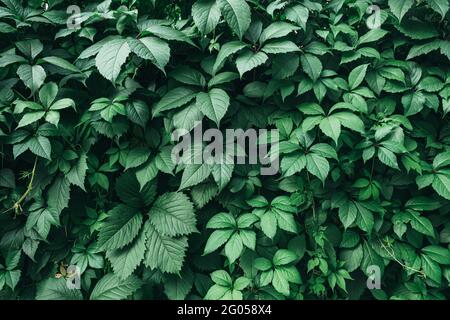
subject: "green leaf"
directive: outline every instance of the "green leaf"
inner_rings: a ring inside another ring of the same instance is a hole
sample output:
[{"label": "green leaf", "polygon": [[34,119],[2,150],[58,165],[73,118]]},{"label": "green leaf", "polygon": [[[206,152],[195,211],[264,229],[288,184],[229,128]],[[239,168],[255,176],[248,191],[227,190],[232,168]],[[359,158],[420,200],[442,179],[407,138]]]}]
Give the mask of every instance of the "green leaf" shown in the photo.
[{"label": "green leaf", "polygon": [[377,155],[380,161],[384,164],[392,168],[400,170],[399,169],[397,159],[394,153],[388,149],[383,147],[380,147],[379,146]]},{"label": "green leaf", "polygon": [[269,210],[261,217],[261,228],[264,234],[268,237],[272,239],[273,239],[276,233],[277,229],[277,221],[276,216],[273,212]]},{"label": "green leaf", "polygon": [[289,250],[284,249],[280,249],[278,250],[277,250],[273,258],[273,263],[275,267],[289,264],[297,260],[297,255],[293,252]]},{"label": "green leaf", "polygon": [[227,23],[233,31],[239,38],[241,40],[244,34],[250,26],[251,20],[251,15],[250,8],[245,0],[217,0],[217,2]]},{"label": "green leaf", "polygon": [[329,116],[322,119],[319,126],[323,133],[334,140],[336,144],[338,143],[338,139],[341,133],[341,125],[339,120],[333,116]]},{"label": "green leaf", "polygon": [[184,169],[180,185],[179,190],[185,189],[198,184],[205,180],[211,173],[211,166],[207,164],[203,163],[204,164],[190,164],[186,165],[185,169]]},{"label": "green leaf", "polygon": [[347,228],[351,226],[356,219],[358,212],[358,211],[353,201],[346,201],[346,202],[342,204],[339,208],[339,218],[345,228]]},{"label": "green leaf", "polygon": [[196,101],[197,106],[205,116],[215,122],[218,127],[227,110],[230,103],[229,97],[225,91],[221,89],[215,88],[206,93],[198,93]]},{"label": "green leaf", "polygon": [[131,102],[127,104],[127,116],[132,122],[138,124],[144,129],[150,117],[150,115],[149,108],[146,103],[140,100],[136,100]]},{"label": "green leaf", "polygon": [[241,236],[236,232],[230,237],[225,246],[225,254],[228,259],[230,264],[237,260],[240,257],[243,250],[243,244]]},{"label": "green leaf", "polygon": [[135,291],[141,287],[142,283],[140,279],[135,276],[131,276],[126,279],[122,279],[111,273],[107,274],[101,278],[94,288],[90,296],[90,300],[121,300],[125,299],[134,293]]},{"label": "green leaf", "polygon": [[192,272],[188,269],[182,272],[181,276],[175,275],[168,275],[164,277],[164,291],[168,298],[172,300],[184,300],[193,287],[194,280],[194,276]]},{"label": "green leaf", "polygon": [[387,33],[388,35],[388,31],[378,28],[374,29],[369,30],[366,34],[365,34],[360,37],[359,42],[360,45],[365,43],[369,43],[377,41],[384,37]]},{"label": "green leaf", "polygon": [[329,172],[329,164],[327,160],[323,157],[314,153],[310,153],[306,155],[306,167],[309,172],[320,179],[324,185],[325,181],[325,180]]},{"label": "green leaf", "polygon": [[299,27],[294,26],[289,23],[283,22],[274,22],[264,29],[260,36],[259,40],[261,45],[265,43],[268,40],[284,37],[293,31],[300,29]]},{"label": "green leaf", "polygon": [[43,46],[42,42],[38,39],[29,39],[31,40],[27,40],[16,42],[15,44],[18,49],[26,56],[29,58],[34,59],[43,51]]},{"label": "green leaf", "polygon": [[430,220],[425,217],[420,216],[420,214],[416,212],[412,211],[409,215],[411,219],[411,227],[415,230],[421,233],[429,236],[434,237],[435,232],[434,231],[433,225],[431,224]]},{"label": "green leaf", "polygon": [[138,39],[127,39],[127,42],[131,51],[142,59],[149,60],[159,69],[165,74],[165,67],[169,61],[170,57],[170,49],[168,44],[164,41],[154,37],[146,37]]},{"label": "green leaf", "polygon": [[189,88],[185,87],[177,87],[167,92],[162,98],[152,109],[152,113],[154,117],[158,116],[161,112],[173,109],[180,107],[185,104],[186,104],[190,101],[196,96],[195,91]]},{"label": "green leaf", "polygon": [[281,163],[281,168],[284,176],[286,177],[291,176],[296,173],[302,171],[306,166],[306,160],[305,156],[299,156],[295,154],[296,155],[289,155],[282,158]]},{"label": "green leaf", "polygon": [[21,64],[17,70],[17,74],[26,86],[30,89],[32,94],[36,92],[43,84],[46,77],[46,72],[41,66],[37,65],[33,65]]},{"label": "green leaf", "polygon": [[247,46],[246,44],[240,41],[231,41],[226,43],[221,47],[213,66],[213,74],[216,74],[223,66],[226,59],[231,55],[241,50]]},{"label": "green leaf", "polygon": [[353,90],[359,86],[363,81],[366,75],[368,64],[362,64],[364,65],[360,65],[352,70],[349,75],[348,80],[350,90]]},{"label": "green leaf", "polygon": [[147,181],[142,185],[138,182],[136,174],[130,172],[126,172],[119,177],[116,181],[115,189],[117,194],[122,201],[129,206],[136,208],[140,208],[149,206],[154,200],[156,196],[156,185],[154,181],[151,182]]},{"label": "green leaf", "polygon": [[405,110],[405,116],[411,116],[420,112],[423,108],[425,104],[426,100],[426,99],[422,92],[418,92],[410,93],[402,97],[402,103]]},{"label": "green leaf", "polygon": [[142,215],[131,208],[121,204],[115,207],[108,213],[108,217],[102,226],[98,236],[98,245],[100,250],[109,250],[122,248],[131,242],[136,237],[140,230],[143,218]]},{"label": "green leaf", "polygon": [[83,297],[80,291],[81,290],[71,289],[67,286],[66,280],[63,278],[58,279],[54,278],[49,278],[38,284],[36,296],[36,300],[82,300]]},{"label": "green leaf", "polygon": [[114,83],[120,74],[121,68],[130,53],[130,49],[128,43],[126,39],[115,39],[108,42],[102,46],[95,59],[96,65],[101,75],[107,79]]},{"label": "green leaf", "polygon": [[426,0],[427,3],[433,10],[441,15],[442,19],[445,17],[449,9],[449,4],[448,0]]},{"label": "green leaf", "polygon": [[187,196],[182,193],[172,192],[170,193],[166,193],[157,198],[149,212],[150,221],[160,235],[172,237],[182,235],[186,235],[197,231],[196,226],[196,219],[192,204]]},{"label": "green leaf", "polygon": [[199,30],[203,35],[207,35],[214,30],[219,22],[221,15],[220,9],[215,0],[198,0],[193,4],[192,9],[192,16],[195,24]]},{"label": "green leaf", "polygon": [[426,255],[421,255],[422,267],[423,272],[424,272],[426,277],[434,281],[440,285],[442,277],[442,271],[438,263],[437,263],[429,257]]},{"label": "green leaf", "polygon": [[206,245],[205,243],[204,255],[211,254],[209,253],[213,252],[226,243],[231,236],[234,232],[234,230],[227,229],[225,230],[217,230],[212,233],[208,239]]},{"label": "green leaf", "polygon": [[50,56],[42,58],[42,61],[53,65],[63,69],[69,71],[76,73],[80,73],[81,72],[80,69],[71,63],[64,59],[56,56]]},{"label": "green leaf", "polygon": [[287,19],[295,23],[300,26],[305,30],[306,29],[306,25],[309,17],[309,10],[305,7],[301,5],[297,5],[290,7],[285,10],[286,18]]},{"label": "green leaf", "polygon": [[38,111],[36,112],[26,113],[19,122],[17,128],[23,127],[36,122],[42,118],[45,114],[47,112],[43,111]]},{"label": "green leaf", "polygon": [[153,270],[158,269],[163,272],[170,273],[180,273],[185,256],[188,243],[186,237],[177,238],[173,238],[161,235],[149,222],[145,224],[144,229],[146,231],[147,243],[147,250],[145,255],[144,264]]},{"label": "green leaf", "polygon": [[36,155],[42,157],[46,159],[51,160],[51,145],[49,139],[45,137],[41,136],[34,136],[27,141],[27,145],[30,151]]},{"label": "green leaf", "polygon": [[294,42],[286,40],[275,40],[265,44],[261,50],[268,54],[272,54],[287,53],[301,51],[298,47]]},{"label": "green leaf", "polygon": [[195,43],[184,33],[183,32],[173,28],[165,26],[157,25],[153,25],[145,29],[146,32],[149,32],[159,37],[160,38],[167,40],[172,40],[184,42],[193,46],[196,47]]},{"label": "green leaf", "polygon": [[128,278],[140,264],[144,257],[146,246],[145,247],[146,237],[145,232],[141,231],[138,237],[131,243],[120,249],[116,249],[106,252],[106,257],[111,263],[114,273],[119,279],[124,280]]},{"label": "green leaf", "polygon": [[87,156],[84,152],[83,154],[81,154],[77,162],[66,175],[67,180],[72,184],[79,186],[81,189],[85,190],[84,183],[85,178],[87,169],[88,169],[87,162]]},{"label": "green leaf", "polygon": [[64,177],[57,177],[48,191],[48,206],[59,214],[63,209],[67,207],[69,202],[70,196],[70,184],[68,180]]},{"label": "green leaf", "polygon": [[315,56],[307,53],[307,54],[302,55],[300,59],[303,70],[314,82],[318,80],[322,72],[322,64],[320,60]]},{"label": "green leaf", "polygon": [[445,167],[450,165],[450,152],[449,151],[445,152],[444,152],[437,154],[433,160],[433,168],[436,170],[438,170]]},{"label": "green leaf", "polygon": [[257,52],[247,51],[241,54],[240,54],[236,60],[236,65],[239,72],[241,78],[247,72],[263,64],[268,60],[268,56],[263,52]]},{"label": "green leaf", "polygon": [[422,248],[422,252],[430,258],[440,264],[445,265],[450,265],[450,250],[436,245],[431,245],[426,247]]},{"label": "green leaf", "polygon": [[414,0],[389,0],[388,2],[390,10],[391,10],[394,15],[398,18],[400,22],[405,14],[411,9],[414,4]]},{"label": "green leaf", "polygon": [[198,86],[203,87],[205,86],[206,82],[204,77],[201,72],[198,71],[189,67],[184,67],[184,66],[176,69],[169,74],[169,76],[180,82],[185,84]]},{"label": "green leaf", "polygon": [[450,200],[450,178],[446,175],[440,174],[436,174],[434,177],[432,184],[433,189],[441,196],[448,200]]}]

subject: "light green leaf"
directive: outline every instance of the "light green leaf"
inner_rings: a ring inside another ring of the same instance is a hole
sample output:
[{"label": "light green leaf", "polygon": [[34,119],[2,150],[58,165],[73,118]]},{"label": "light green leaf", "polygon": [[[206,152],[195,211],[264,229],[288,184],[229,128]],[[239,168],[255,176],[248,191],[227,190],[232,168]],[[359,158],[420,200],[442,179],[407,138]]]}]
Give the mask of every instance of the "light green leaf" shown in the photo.
[{"label": "light green leaf", "polygon": [[119,75],[122,67],[130,53],[130,49],[128,43],[126,39],[114,39],[104,44],[98,53],[95,60],[97,68],[102,76],[114,83]]},{"label": "light green leaf", "polygon": [[169,61],[170,57],[170,49],[168,44],[164,41],[154,37],[145,37],[138,39],[127,39],[127,42],[131,51],[141,58],[147,60],[149,60],[158,68],[165,74],[165,67]]},{"label": "light green leaf", "polygon": [[206,93],[198,93],[196,101],[197,106],[205,116],[215,122],[219,128],[220,121],[225,115],[227,110],[230,103],[229,97],[227,93],[221,89],[215,88]]},{"label": "light green leaf", "polygon": [[241,40],[244,34],[250,26],[251,20],[251,14],[249,5],[247,4],[245,0],[217,0],[217,2],[227,23],[233,31],[239,38]]},{"label": "light green leaf", "polygon": [[142,282],[139,278],[135,276],[131,276],[126,279],[121,279],[114,274],[110,273],[102,277],[99,281],[94,288],[90,296],[90,300],[121,300],[125,299],[134,293],[138,289],[142,286]]}]

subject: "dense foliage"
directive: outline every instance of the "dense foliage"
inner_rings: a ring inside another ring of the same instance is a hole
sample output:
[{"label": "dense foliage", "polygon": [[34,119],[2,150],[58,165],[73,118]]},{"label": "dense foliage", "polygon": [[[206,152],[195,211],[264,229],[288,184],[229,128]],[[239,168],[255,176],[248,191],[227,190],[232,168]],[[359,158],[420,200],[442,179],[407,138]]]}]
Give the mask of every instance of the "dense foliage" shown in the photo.
[{"label": "dense foliage", "polygon": [[[140,0],[73,1],[55,0],[0,0],[0,299],[441,299],[450,298],[450,123],[450,33],[448,0],[198,0],[194,1]],[[174,129],[192,130],[200,119],[204,128],[263,128],[280,130],[280,173],[261,176],[259,164],[174,164],[170,154],[176,142],[170,139]],[[81,273],[81,290],[69,288],[65,280],[73,276],[68,266],[77,265]],[[381,289],[368,290],[367,277],[375,265],[380,271]]]}]

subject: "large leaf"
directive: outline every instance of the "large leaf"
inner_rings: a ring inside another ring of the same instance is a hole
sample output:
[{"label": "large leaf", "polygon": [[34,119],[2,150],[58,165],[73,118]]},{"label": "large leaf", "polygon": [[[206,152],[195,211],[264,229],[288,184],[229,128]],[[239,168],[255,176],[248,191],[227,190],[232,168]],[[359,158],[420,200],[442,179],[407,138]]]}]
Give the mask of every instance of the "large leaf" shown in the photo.
[{"label": "large leaf", "polygon": [[142,215],[131,208],[124,205],[118,205],[108,213],[108,217],[98,235],[98,245],[100,249],[105,250],[119,249],[122,248],[131,242],[136,237],[140,230],[143,218]]},{"label": "large leaf", "polygon": [[159,234],[155,227],[148,223],[147,223],[145,227],[147,238],[147,250],[144,261],[145,265],[152,269],[158,269],[163,272],[172,273],[177,273],[181,271],[187,247],[187,238],[183,237],[179,238],[173,238]]},{"label": "large leaf", "polygon": [[215,0],[198,0],[193,4],[192,9],[192,16],[195,23],[200,32],[204,35],[208,34],[214,30],[219,22],[221,15],[220,9]]},{"label": "large leaf", "polygon": [[227,110],[230,103],[228,94],[222,89],[215,88],[206,93],[199,93],[197,96],[196,103],[199,110],[207,117],[213,121],[219,126],[221,120],[224,116]]},{"label": "large leaf", "polygon": [[250,8],[245,0],[216,0],[219,6],[225,19],[230,27],[241,40],[244,34],[250,26],[251,19],[251,15]]},{"label": "large leaf", "polygon": [[131,276],[126,279],[121,279],[113,274],[108,274],[101,278],[94,288],[90,296],[90,300],[120,300],[125,299],[134,293],[138,289],[142,286],[142,281],[138,278],[134,276]]},{"label": "large leaf", "polygon": [[101,75],[102,75],[107,79],[113,82],[115,82],[120,73],[122,65],[124,64],[127,58],[130,53],[130,49],[128,43],[126,39],[114,39],[104,44],[98,53],[96,57],[96,65]]},{"label": "large leaf", "polygon": [[150,221],[160,235],[173,237],[181,235],[187,235],[193,232],[197,231],[196,226],[196,219],[192,204],[189,199],[185,194],[177,192],[170,193],[166,193],[160,196],[154,203],[149,212]]},{"label": "large leaf", "polygon": [[145,37],[138,39],[128,39],[127,42],[129,46],[130,50],[138,56],[144,59],[149,60],[157,67],[162,71],[165,72],[164,69],[169,61],[170,55],[170,49],[167,43],[155,37]]}]

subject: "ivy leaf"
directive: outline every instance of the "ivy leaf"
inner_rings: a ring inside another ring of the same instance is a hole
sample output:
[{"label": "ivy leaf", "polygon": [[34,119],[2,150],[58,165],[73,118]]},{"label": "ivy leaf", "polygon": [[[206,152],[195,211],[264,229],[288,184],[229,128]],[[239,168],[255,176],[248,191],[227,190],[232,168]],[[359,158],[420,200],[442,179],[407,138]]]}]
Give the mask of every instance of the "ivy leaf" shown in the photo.
[{"label": "ivy leaf", "polygon": [[168,44],[164,41],[154,37],[146,37],[138,39],[127,39],[127,42],[131,51],[142,59],[149,60],[158,68],[165,74],[165,67],[169,61],[170,57],[170,49]]},{"label": "ivy leaf", "polygon": [[69,202],[70,196],[70,184],[68,180],[64,177],[57,177],[48,191],[48,206],[54,210],[59,214],[63,209],[67,207]]},{"label": "ivy leaf", "polygon": [[261,45],[267,41],[267,40],[284,37],[293,31],[300,29],[301,28],[297,27],[285,22],[274,22],[264,29],[260,36],[259,40]]},{"label": "ivy leaf", "polygon": [[309,172],[320,179],[324,185],[325,181],[325,180],[329,172],[329,164],[327,160],[323,157],[314,153],[310,153],[306,155],[306,167]]},{"label": "ivy leaf", "polygon": [[77,162],[71,169],[67,174],[66,177],[67,179],[70,183],[78,186],[85,191],[84,182],[86,174],[87,168],[88,170],[87,161],[87,156],[85,153],[81,154]]},{"label": "ivy leaf", "polygon": [[38,137],[34,137],[30,138],[27,142],[27,145],[30,151],[36,155],[42,157],[46,159],[51,160],[51,145],[49,139],[45,137],[41,136],[36,136]]},{"label": "ivy leaf", "polygon": [[179,190],[185,189],[198,184],[205,180],[211,173],[211,166],[205,163],[201,164],[190,164],[186,165],[185,169],[184,169]]},{"label": "ivy leaf", "polygon": [[215,122],[218,127],[227,110],[230,103],[229,97],[225,91],[221,89],[215,88],[206,93],[198,93],[196,101],[197,106],[205,116]]},{"label": "ivy leaf", "polygon": [[392,168],[399,170],[397,159],[394,153],[388,149],[383,147],[379,147],[378,149],[378,153],[377,154],[380,161],[386,165]]},{"label": "ivy leaf", "polygon": [[26,86],[30,89],[32,94],[36,92],[40,88],[44,82],[46,78],[46,73],[44,69],[39,65],[35,65],[31,66],[31,65],[24,64],[19,66],[17,70],[17,74]]},{"label": "ivy leaf", "polygon": [[441,174],[436,174],[434,177],[432,184],[433,189],[441,196],[445,198],[446,199],[450,200],[450,179],[447,175]]},{"label": "ivy leaf", "polygon": [[141,231],[139,236],[130,244],[120,249],[116,249],[106,252],[106,256],[111,263],[115,275],[117,275],[119,279],[124,280],[128,278],[138,266],[140,264],[144,257],[146,247],[145,246],[146,239],[145,232]]},{"label": "ivy leaf", "polygon": [[296,5],[291,7],[290,7],[285,10],[286,18],[291,21],[302,27],[302,29],[306,30],[306,26],[309,16],[309,10],[305,7],[301,5]]},{"label": "ivy leaf", "polygon": [[221,48],[214,63],[212,71],[214,75],[215,74],[222,68],[225,61],[228,57],[237,52],[241,50],[247,46],[246,44],[240,41],[232,41],[225,43]]},{"label": "ivy leaf", "polygon": [[[195,43],[184,33],[183,32],[173,28],[165,26],[157,25],[153,25],[145,29],[146,32],[149,32],[159,37],[160,38],[167,40],[174,40],[184,42],[196,47]],[[153,41],[152,44],[153,46]]]},{"label": "ivy leaf", "polygon": [[364,64],[357,67],[350,72],[348,80],[350,90],[354,90],[356,88],[361,84],[364,79],[366,75],[368,64]]},{"label": "ivy leaf", "polygon": [[436,12],[440,14],[443,20],[449,9],[449,2],[445,0],[426,0],[427,4]]},{"label": "ivy leaf", "polygon": [[330,117],[326,117],[321,121],[319,126],[323,133],[334,140],[336,144],[338,143],[338,139],[341,133],[341,125],[339,120],[332,116],[328,116]]},{"label": "ivy leaf", "polygon": [[241,40],[244,34],[250,26],[251,20],[251,15],[250,8],[245,0],[218,0],[217,2],[227,23],[239,38]]},{"label": "ivy leaf", "polygon": [[147,250],[145,255],[144,264],[153,270],[154,269],[158,269],[163,272],[172,273],[179,273],[181,270],[187,247],[187,237],[173,238],[161,235],[150,223],[146,223],[144,230],[146,230],[147,242]]},{"label": "ivy leaf", "polygon": [[96,65],[101,75],[107,79],[114,83],[119,75],[122,67],[130,53],[130,49],[128,43],[126,39],[115,39],[108,42],[102,46],[95,59]]},{"label": "ivy leaf", "polygon": [[150,221],[160,235],[173,237],[181,235],[186,235],[197,231],[196,226],[196,219],[192,204],[187,196],[182,193],[173,192],[171,193],[166,193],[160,196],[154,203],[149,212]]},{"label": "ivy leaf", "polygon": [[389,7],[394,15],[398,18],[400,22],[405,14],[411,9],[414,4],[414,0],[390,0],[388,1]]},{"label": "ivy leaf", "polygon": [[121,204],[112,209],[108,214],[108,218],[103,225],[98,236],[98,246],[100,250],[110,250],[122,248],[131,242],[136,237],[140,230],[143,218],[142,215],[131,208]]},{"label": "ivy leaf", "polygon": [[198,0],[193,4],[192,9],[192,16],[195,24],[199,30],[203,35],[207,35],[214,30],[219,22],[221,15],[220,9],[215,0]]},{"label": "ivy leaf", "polygon": [[353,223],[356,219],[358,211],[356,206],[355,205],[352,201],[347,201],[339,207],[339,217],[341,221],[343,224],[344,228],[347,228],[353,224]]},{"label": "ivy leaf", "polygon": [[251,51],[247,51],[241,54],[240,54],[236,60],[236,65],[239,72],[241,78],[247,72],[263,64],[268,60],[268,56],[263,52],[257,52],[255,53]]},{"label": "ivy leaf", "polygon": [[189,88],[185,87],[178,87],[171,90],[165,94],[162,98],[152,109],[152,113],[154,117],[158,116],[161,112],[177,108],[183,105],[188,103],[190,101],[196,96],[195,91]]},{"label": "ivy leaf", "polygon": [[49,278],[41,282],[38,286],[36,296],[36,300],[82,300],[83,298],[81,292],[77,290],[70,289],[67,285],[66,280],[63,278],[58,279],[54,278]]},{"label": "ivy leaf", "polygon": [[134,293],[138,289],[142,286],[142,281],[135,276],[131,276],[123,280],[111,273],[101,278],[94,288],[90,296],[90,300],[121,300],[125,299]]},{"label": "ivy leaf", "polygon": [[311,54],[307,53],[307,54],[302,55],[300,59],[301,61],[301,65],[304,71],[314,82],[317,81],[320,76],[322,72],[322,68],[323,68],[321,61],[315,56]]}]

